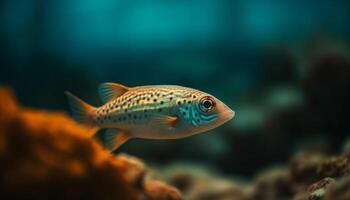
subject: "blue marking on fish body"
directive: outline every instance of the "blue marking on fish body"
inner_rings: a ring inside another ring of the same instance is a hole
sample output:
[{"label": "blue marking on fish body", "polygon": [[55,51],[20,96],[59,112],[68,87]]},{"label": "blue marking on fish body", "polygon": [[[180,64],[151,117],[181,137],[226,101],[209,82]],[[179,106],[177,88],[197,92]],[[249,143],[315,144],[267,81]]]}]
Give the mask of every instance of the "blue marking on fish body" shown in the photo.
[{"label": "blue marking on fish body", "polygon": [[200,118],[204,121],[208,122],[209,123],[217,119],[218,117],[218,116],[214,114],[209,116],[201,115],[200,114]]},{"label": "blue marking on fish body", "polygon": [[197,127],[199,126],[195,119],[192,119],[192,124]]}]

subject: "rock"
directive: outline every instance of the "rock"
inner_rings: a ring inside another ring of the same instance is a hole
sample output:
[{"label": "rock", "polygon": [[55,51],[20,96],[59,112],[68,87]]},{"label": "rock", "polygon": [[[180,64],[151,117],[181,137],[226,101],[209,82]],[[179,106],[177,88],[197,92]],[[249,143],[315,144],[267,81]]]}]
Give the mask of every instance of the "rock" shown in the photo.
[{"label": "rock", "polygon": [[318,171],[319,166],[324,162],[326,158],[325,156],[321,154],[309,153],[301,153],[303,154],[299,154],[292,159],[289,165],[289,168],[291,176],[292,181],[296,184],[300,184],[301,183],[306,186],[311,184],[322,178],[322,177],[319,176]]},{"label": "rock", "polygon": [[177,189],[174,187],[169,186],[162,182],[156,180],[150,179],[146,179],[143,186],[146,196],[151,200],[180,200],[182,199],[181,195],[182,196],[178,189]]},{"label": "rock", "polygon": [[128,184],[132,186],[138,190],[141,191],[145,198],[151,200],[181,200],[182,196],[178,189],[165,183],[155,179],[152,171],[147,169],[143,161],[135,157],[125,154],[121,154],[116,157],[117,159],[118,165],[122,175]]},{"label": "rock", "polygon": [[294,194],[293,200],[309,200],[309,194],[306,192],[302,192],[304,193],[297,193],[295,196]]},{"label": "rock", "polygon": [[268,171],[259,176],[253,188],[251,199],[256,200],[273,200],[288,199],[292,197],[293,195],[293,190],[292,190],[290,177],[288,173],[285,169],[272,169]]},{"label": "rock", "polygon": [[331,186],[328,190],[325,196],[324,200],[349,200],[350,198],[350,176],[346,176],[348,177],[345,177],[333,184]]},{"label": "rock", "polygon": [[125,154],[121,154],[117,156],[118,165],[122,175],[129,184],[136,188],[137,188],[141,190],[143,187],[144,178],[147,170],[145,164],[139,159],[135,157]]},{"label": "rock", "polygon": [[346,175],[348,175],[350,172],[350,161],[348,157],[343,155],[338,157],[333,157],[327,160],[319,166],[318,171],[318,172],[321,176],[340,177]]},{"label": "rock", "polygon": [[[256,178],[247,184],[220,176],[210,169],[189,165],[168,166],[166,171],[160,171],[169,181],[180,189],[186,200],[293,200],[341,200],[350,199],[347,191],[350,186],[350,182],[346,172],[347,166],[346,162],[347,154],[336,156],[330,158],[325,155],[316,153],[300,153],[293,158],[290,162],[289,167],[284,167],[274,168],[264,171]],[[326,174],[333,176],[325,177]],[[338,181],[339,177],[344,180]]]},{"label": "rock", "polygon": [[183,194],[185,200],[246,200],[246,190],[245,186],[241,183],[227,178],[223,178],[210,169],[204,167],[194,166],[182,163],[177,165],[175,164],[172,166],[168,166],[166,170],[162,172],[166,179],[180,189]]},{"label": "rock", "polygon": [[324,196],[328,189],[330,185],[331,185],[336,181],[332,178],[329,178],[327,177],[311,185],[307,190],[309,194],[308,197],[309,200],[319,200],[323,199]]},{"label": "rock", "polygon": [[246,198],[246,192],[244,187],[238,183],[221,178],[215,178],[217,179],[209,180],[203,180],[199,179],[192,187],[192,191],[189,192],[186,196],[188,200],[245,200]]}]

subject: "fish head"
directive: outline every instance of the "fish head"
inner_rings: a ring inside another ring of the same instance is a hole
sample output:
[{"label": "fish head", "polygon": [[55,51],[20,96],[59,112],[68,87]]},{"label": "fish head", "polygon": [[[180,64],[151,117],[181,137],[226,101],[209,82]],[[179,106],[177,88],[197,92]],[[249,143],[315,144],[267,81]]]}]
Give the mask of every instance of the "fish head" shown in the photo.
[{"label": "fish head", "polygon": [[213,96],[209,94],[200,92],[198,95],[192,95],[196,98],[192,98],[192,100],[189,108],[185,109],[186,112],[182,112],[183,115],[189,130],[190,130],[191,134],[207,131],[211,129],[215,128],[223,124],[231,119],[235,116],[235,112],[222,102]]}]

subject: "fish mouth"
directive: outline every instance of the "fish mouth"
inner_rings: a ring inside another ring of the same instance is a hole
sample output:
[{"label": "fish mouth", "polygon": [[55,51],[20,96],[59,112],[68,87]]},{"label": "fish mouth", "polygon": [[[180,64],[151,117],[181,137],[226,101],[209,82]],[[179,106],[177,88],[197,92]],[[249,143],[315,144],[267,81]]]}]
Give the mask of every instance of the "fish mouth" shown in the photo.
[{"label": "fish mouth", "polygon": [[223,112],[222,116],[223,122],[224,123],[232,119],[233,117],[234,119],[235,113],[236,112],[230,109],[228,109],[224,112]]}]

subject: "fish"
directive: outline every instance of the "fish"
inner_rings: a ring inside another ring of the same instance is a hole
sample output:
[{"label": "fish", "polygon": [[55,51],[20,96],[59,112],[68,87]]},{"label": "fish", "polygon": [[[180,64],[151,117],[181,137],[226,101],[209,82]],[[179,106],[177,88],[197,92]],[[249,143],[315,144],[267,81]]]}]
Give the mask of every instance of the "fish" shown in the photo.
[{"label": "fish", "polygon": [[231,119],[235,116],[235,112],[222,102],[210,94],[191,88],[174,85],[156,85],[129,87],[116,83],[107,82],[100,84],[98,88],[100,97],[103,103],[101,107],[95,107],[90,105],[68,91],[66,93],[73,117],[77,122],[101,129],[107,129],[105,133],[105,147],[112,152],[117,149],[128,140],[132,138],[155,139],[159,140],[184,138],[213,129],[223,124]]}]

